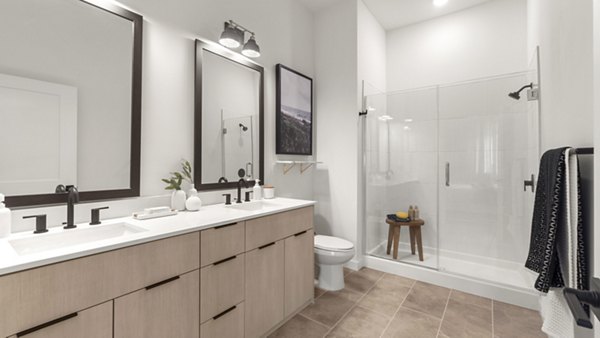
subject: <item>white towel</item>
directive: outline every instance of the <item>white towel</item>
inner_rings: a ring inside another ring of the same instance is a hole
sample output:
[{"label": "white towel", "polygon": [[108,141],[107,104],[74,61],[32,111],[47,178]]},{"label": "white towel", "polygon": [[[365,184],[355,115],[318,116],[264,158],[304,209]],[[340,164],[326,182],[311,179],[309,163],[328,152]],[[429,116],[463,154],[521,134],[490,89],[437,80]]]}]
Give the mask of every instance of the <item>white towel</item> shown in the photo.
[{"label": "white towel", "polygon": [[[579,208],[578,201],[578,165],[576,151],[571,148],[565,149],[565,177],[567,180],[563,197],[566,203],[563,215],[566,219],[567,226],[559,230],[559,237],[561,241],[557,242],[557,247],[562,275],[565,285],[572,288],[577,288],[577,228]],[[575,338],[577,329],[575,322],[562,293],[562,288],[551,288],[547,295],[540,295],[540,311],[543,321],[542,329],[549,337],[564,338]]]}]

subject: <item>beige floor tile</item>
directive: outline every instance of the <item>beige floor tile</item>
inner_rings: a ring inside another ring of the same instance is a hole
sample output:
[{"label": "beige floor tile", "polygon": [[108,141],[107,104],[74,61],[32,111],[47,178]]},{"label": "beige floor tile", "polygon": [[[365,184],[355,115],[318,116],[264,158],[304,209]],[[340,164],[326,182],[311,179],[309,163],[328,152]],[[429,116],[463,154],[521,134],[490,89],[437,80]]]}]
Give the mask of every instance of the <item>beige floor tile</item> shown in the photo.
[{"label": "beige floor tile", "polygon": [[344,277],[345,276],[356,271],[353,270],[345,267],[343,269],[344,273]]},{"label": "beige floor tile", "polygon": [[436,317],[441,318],[444,312],[450,291],[450,289],[422,282],[417,281],[401,306],[422,312]]},{"label": "beige floor tile", "polygon": [[320,338],[324,336],[329,329],[325,326],[309,319],[301,315],[296,315],[288,321],[281,327],[276,331],[268,336],[271,338],[316,338]]},{"label": "beige floor tile", "polygon": [[332,292],[328,291],[315,300],[315,303],[310,305],[301,312],[301,314],[309,318],[317,321],[331,328],[358,300],[362,295],[351,290],[343,289],[344,290]]},{"label": "beige floor tile", "polygon": [[538,312],[524,308],[497,301],[493,301],[494,336],[498,338],[513,337],[525,338],[536,337],[547,337],[541,330],[542,323],[541,318]]},{"label": "beige floor tile", "polygon": [[477,305],[470,304],[455,300],[450,297],[442,322],[440,332],[450,338],[477,338],[492,337],[492,308],[486,309]]},{"label": "beige floor tile", "polygon": [[366,293],[384,273],[373,269],[364,268],[360,270],[350,274],[345,277],[345,287],[352,290],[362,293]]},{"label": "beige floor tile", "polygon": [[382,337],[407,338],[436,338],[440,324],[440,319],[421,313],[413,311],[408,309],[400,308],[398,312],[385,331]]},{"label": "beige floor tile", "polygon": [[314,298],[317,298],[326,292],[326,291],[317,287],[314,287]]},{"label": "beige floor tile", "polygon": [[384,276],[378,281],[378,284],[386,284],[397,285],[401,286],[412,287],[415,282],[415,280],[408,278],[391,274],[386,274],[382,275]]},{"label": "beige floor tile", "polygon": [[357,306],[350,311],[326,337],[379,337],[382,333],[391,318],[382,315],[360,306]]},{"label": "beige floor tile", "polygon": [[386,275],[375,284],[375,285],[361,300],[359,304],[362,306],[385,315],[392,317],[410,290],[410,287],[415,281],[405,278],[391,275]]},{"label": "beige floor tile", "polygon": [[449,298],[458,301],[465,304],[470,304],[479,306],[486,309],[491,309],[492,305],[492,301],[491,299],[474,295],[455,290],[452,291]]}]

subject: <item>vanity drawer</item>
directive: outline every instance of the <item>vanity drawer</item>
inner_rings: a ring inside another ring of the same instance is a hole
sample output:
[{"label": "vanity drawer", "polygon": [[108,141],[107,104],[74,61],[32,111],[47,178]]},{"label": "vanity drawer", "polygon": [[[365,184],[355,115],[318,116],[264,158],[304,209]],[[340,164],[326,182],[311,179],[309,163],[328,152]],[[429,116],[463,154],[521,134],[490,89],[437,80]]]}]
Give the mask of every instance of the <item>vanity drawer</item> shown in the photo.
[{"label": "vanity drawer", "polygon": [[313,206],[297,209],[281,213],[259,218],[246,221],[246,252],[263,245],[285,238],[313,227]]},{"label": "vanity drawer", "polygon": [[197,232],[81,258],[16,273],[0,277],[0,337],[4,337],[40,324],[112,299],[161,281],[199,268],[199,233]]},{"label": "vanity drawer", "polygon": [[201,323],[205,322],[213,317],[244,300],[244,289],[245,285],[244,280],[245,254],[239,254],[202,268],[201,271]]},{"label": "vanity drawer", "polygon": [[244,337],[244,303],[242,302],[226,310],[210,319],[201,325],[201,338],[210,338],[214,337],[225,338],[235,338]]},{"label": "vanity drawer", "polygon": [[244,241],[245,235],[245,222],[238,222],[203,230],[201,233],[201,265],[203,267],[226,258],[236,255],[245,251]]},{"label": "vanity drawer", "polygon": [[93,338],[112,338],[113,330],[113,302],[110,301],[79,312],[75,312],[71,314],[37,326],[30,329],[30,330],[19,333],[9,338],[25,337],[30,338],[76,338],[80,337]]}]

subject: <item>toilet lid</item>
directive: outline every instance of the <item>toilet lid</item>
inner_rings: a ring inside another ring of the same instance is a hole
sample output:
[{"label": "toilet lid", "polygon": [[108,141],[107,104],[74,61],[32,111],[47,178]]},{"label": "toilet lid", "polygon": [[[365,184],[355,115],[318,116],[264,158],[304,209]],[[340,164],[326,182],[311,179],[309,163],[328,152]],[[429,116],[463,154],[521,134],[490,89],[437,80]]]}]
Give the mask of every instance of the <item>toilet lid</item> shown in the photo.
[{"label": "toilet lid", "polygon": [[329,250],[349,250],[354,247],[352,243],[346,240],[332,236],[316,235],[314,238],[314,244],[316,248],[324,249]]}]

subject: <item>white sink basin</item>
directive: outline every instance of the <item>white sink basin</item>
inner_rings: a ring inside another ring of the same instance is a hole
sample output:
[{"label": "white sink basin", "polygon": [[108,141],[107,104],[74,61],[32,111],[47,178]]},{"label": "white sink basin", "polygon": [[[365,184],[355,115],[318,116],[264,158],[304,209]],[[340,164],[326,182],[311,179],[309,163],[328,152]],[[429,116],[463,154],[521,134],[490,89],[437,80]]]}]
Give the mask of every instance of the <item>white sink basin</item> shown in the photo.
[{"label": "white sink basin", "polygon": [[260,201],[245,202],[241,203],[234,203],[228,206],[225,206],[228,208],[249,211],[255,211],[273,208],[280,206],[280,204],[263,200],[258,200]]},{"label": "white sink basin", "polygon": [[10,240],[8,241],[18,255],[25,255],[38,253],[98,241],[126,236],[148,230],[128,223],[114,223],[116,224],[99,225],[87,228],[67,230],[57,233],[52,233],[33,235],[29,237]]}]

